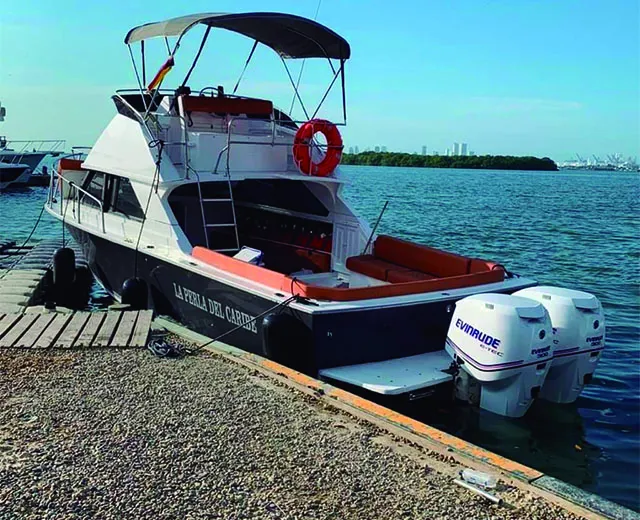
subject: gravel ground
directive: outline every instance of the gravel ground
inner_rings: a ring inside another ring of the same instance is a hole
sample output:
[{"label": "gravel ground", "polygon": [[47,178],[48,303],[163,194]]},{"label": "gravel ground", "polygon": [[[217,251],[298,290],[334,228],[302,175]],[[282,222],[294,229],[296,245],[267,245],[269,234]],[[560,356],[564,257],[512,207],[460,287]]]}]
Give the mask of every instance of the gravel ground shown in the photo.
[{"label": "gravel ground", "polygon": [[497,519],[560,519],[577,517],[519,490],[505,486],[500,494],[508,505],[497,507],[451,483],[456,464],[395,439],[376,427],[340,413],[307,396],[277,384],[262,375],[218,357],[202,354],[177,360],[157,359],[146,350],[59,352],[0,350],[0,519],[81,518],[128,519],[273,518],[394,519],[398,518]]}]

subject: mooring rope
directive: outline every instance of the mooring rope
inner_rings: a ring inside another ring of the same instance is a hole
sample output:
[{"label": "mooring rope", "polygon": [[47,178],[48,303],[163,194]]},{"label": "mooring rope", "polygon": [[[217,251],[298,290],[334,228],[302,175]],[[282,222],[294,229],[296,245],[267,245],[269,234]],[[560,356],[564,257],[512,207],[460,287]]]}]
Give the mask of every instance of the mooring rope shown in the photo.
[{"label": "mooring rope", "polygon": [[218,341],[224,337],[244,327],[269,313],[274,311],[279,308],[284,308],[299,298],[299,294],[295,294],[285,300],[271,307],[263,312],[225,332],[206,342],[193,347],[187,348],[169,342],[164,339],[155,339],[150,341],[147,347],[153,354],[159,357],[180,357],[186,354],[193,354],[200,351],[207,346]]},{"label": "mooring rope", "polygon": [[[40,222],[45,209],[45,205],[43,204],[41,211],[37,219],[35,224],[24,243],[18,249],[24,249],[32,237],[38,226]],[[0,276],[0,280],[2,280],[20,261],[23,257],[23,255],[19,255],[15,262]],[[9,257],[7,255],[5,258]]]}]

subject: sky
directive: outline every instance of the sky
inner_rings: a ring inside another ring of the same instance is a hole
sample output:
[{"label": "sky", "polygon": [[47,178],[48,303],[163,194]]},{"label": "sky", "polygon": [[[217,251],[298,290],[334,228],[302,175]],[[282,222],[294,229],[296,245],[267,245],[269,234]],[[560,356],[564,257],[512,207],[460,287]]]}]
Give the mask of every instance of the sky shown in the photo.
[{"label": "sky", "polygon": [[[576,156],[618,154],[640,158],[640,0],[399,0],[395,2],[372,0],[280,0],[264,1],[242,0],[191,0],[187,3],[162,0],[91,2],[76,0],[4,0],[0,21],[0,103],[8,109],[5,121],[0,123],[0,134],[12,139],[66,139],[67,147],[91,145],[116,112],[111,97],[117,89],[137,87],[124,36],[130,28],[145,23],[197,12],[280,11],[312,18],[318,9],[318,21],[345,37],[353,52],[346,66],[347,125],[342,131],[346,146],[370,147],[385,146],[391,151],[421,152],[422,146],[442,154],[456,142],[465,142],[478,154],[533,155],[563,161]],[[223,84],[227,92],[232,91],[252,46],[252,40],[221,30],[214,31],[190,82],[192,88]],[[293,91],[279,57],[269,49],[259,45],[237,93],[271,98],[277,106],[289,112]],[[306,105],[314,108],[332,79],[325,60],[306,60],[299,90]],[[201,28],[188,34],[176,57],[176,65],[162,85],[172,87],[180,84],[200,42]],[[154,40],[147,45],[148,75],[152,76],[167,56],[163,40]],[[318,115],[336,121],[342,120],[341,99],[337,88],[322,107]],[[288,60],[293,76],[297,78],[302,61]],[[305,116],[297,105],[293,115],[300,120]]]}]

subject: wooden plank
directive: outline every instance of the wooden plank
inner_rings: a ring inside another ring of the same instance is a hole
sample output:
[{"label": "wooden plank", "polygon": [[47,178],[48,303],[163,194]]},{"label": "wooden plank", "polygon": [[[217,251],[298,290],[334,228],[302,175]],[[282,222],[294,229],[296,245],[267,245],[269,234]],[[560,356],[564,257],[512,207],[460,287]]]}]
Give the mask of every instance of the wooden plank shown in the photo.
[{"label": "wooden plank", "polygon": [[20,318],[23,314],[15,313],[5,314],[0,323],[0,338],[2,338]]},{"label": "wooden plank", "polygon": [[94,347],[101,347],[108,346],[120,319],[122,311],[109,311],[91,346]]},{"label": "wooden plank", "polygon": [[38,318],[38,314],[34,313],[32,314],[26,314],[22,316],[22,317],[0,341],[0,347],[10,347],[19,340],[19,339],[28,329],[34,321]]},{"label": "wooden plank", "polygon": [[37,318],[36,319],[29,328],[14,345],[17,347],[30,348],[33,346],[55,316],[55,313],[44,313],[42,314],[36,314]]},{"label": "wooden plank", "polygon": [[33,346],[35,348],[48,348],[53,345],[63,329],[72,317],[72,313],[57,313],[52,321],[47,328]]},{"label": "wooden plank", "polygon": [[145,347],[152,319],[153,311],[149,310],[139,311],[138,316],[131,340],[130,345],[132,347]]},{"label": "wooden plank", "polygon": [[125,347],[129,345],[129,341],[131,338],[138,314],[138,311],[124,311],[115,333],[109,345],[112,347]]},{"label": "wooden plank", "polygon": [[70,348],[78,337],[82,329],[85,325],[91,314],[90,312],[76,312],[69,323],[64,330],[62,334],[60,334],[53,347],[60,348]]},{"label": "wooden plank", "polygon": [[103,312],[90,313],[91,314],[87,322],[77,340],[73,343],[72,347],[86,347],[90,346],[107,313]]}]

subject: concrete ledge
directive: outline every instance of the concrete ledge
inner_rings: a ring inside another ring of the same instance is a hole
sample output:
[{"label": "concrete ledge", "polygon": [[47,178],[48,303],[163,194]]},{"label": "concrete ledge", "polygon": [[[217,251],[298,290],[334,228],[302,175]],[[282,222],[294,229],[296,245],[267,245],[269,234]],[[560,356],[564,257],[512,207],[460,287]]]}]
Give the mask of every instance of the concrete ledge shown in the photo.
[{"label": "concrete ledge", "polygon": [[585,508],[612,520],[636,520],[640,519],[640,514],[596,495],[585,491],[575,486],[562,481],[550,476],[544,475],[533,482],[533,486],[549,491]]},{"label": "concrete ledge", "polygon": [[[213,342],[204,349],[261,372],[291,387],[322,400],[336,408],[362,419],[428,449],[454,458],[458,463],[481,470],[500,473],[505,480],[522,489],[537,495],[570,511],[589,519],[608,518],[614,520],[640,519],[640,515],[615,503],[546,475],[539,471],[486,450],[454,436],[348,392],[259,356],[220,342]],[[154,326],[163,328],[196,344],[208,343],[212,339],[195,332],[169,319],[159,317],[154,320]]]}]

